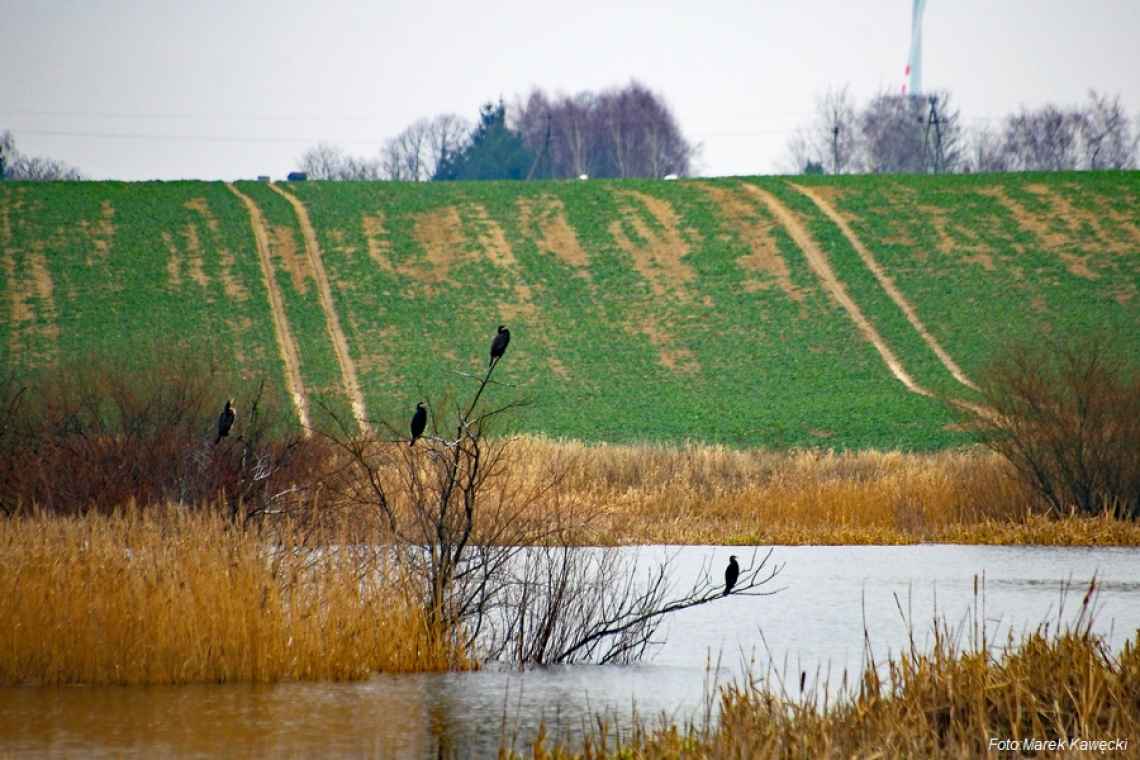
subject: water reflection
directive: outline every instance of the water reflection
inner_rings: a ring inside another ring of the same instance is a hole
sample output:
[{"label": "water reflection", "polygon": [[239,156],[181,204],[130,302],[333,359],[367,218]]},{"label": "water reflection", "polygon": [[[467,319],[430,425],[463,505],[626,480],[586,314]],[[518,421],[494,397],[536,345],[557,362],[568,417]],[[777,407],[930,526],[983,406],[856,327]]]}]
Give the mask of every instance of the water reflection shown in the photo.
[{"label": "water reflection", "polygon": [[[364,683],[337,683],[127,688],[0,688],[0,754],[48,756],[281,756],[478,757],[494,754],[504,736],[523,748],[543,720],[550,734],[577,738],[598,712],[607,714],[612,729],[628,730],[635,711],[645,719],[702,720],[708,679],[738,677],[751,661],[753,669],[787,672],[789,692],[797,693],[799,672],[830,674],[835,688],[844,669],[855,673],[862,665],[864,621],[877,659],[905,647],[908,631],[898,607],[913,620],[918,645],[929,645],[930,620],[936,609],[967,635],[975,614],[983,618],[990,641],[1004,643],[1006,636],[1058,618],[1061,583],[1072,582],[1063,617],[1071,619],[1094,572],[1102,584],[1096,630],[1107,633],[1115,650],[1140,627],[1140,549],[941,546],[902,547],[780,547],[772,559],[787,564],[778,582],[788,590],[772,598],[735,598],[685,611],[664,625],[657,638],[666,640],[649,661],[638,666],[556,667],[519,672],[491,667],[476,673],[379,676]],[[712,557],[717,567],[740,548],[640,548],[642,561],[672,553],[679,586]],[[986,574],[985,606],[973,596],[974,578]]]}]

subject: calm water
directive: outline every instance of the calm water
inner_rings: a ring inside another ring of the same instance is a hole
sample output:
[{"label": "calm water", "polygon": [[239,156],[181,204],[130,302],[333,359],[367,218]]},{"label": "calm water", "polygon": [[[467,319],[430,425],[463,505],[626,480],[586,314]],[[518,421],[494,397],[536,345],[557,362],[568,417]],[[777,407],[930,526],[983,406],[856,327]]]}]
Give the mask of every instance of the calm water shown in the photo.
[{"label": "calm water", "polygon": [[[995,641],[1058,618],[1062,583],[1072,582],[1061,619],[1071,621],[1094,572],[1101,584],[1095,629],[1105,634],[1116,650],[1140,628],[1140,549],[946,546],[926,545],[902,547],[778,547],[772,559],[786,565],[774,584],[786,589],[775,597],[735,597],[677,614],[658,633],[663,642],[641,666],[571,666],[519,672],[490,669],[476,673],[377,677],[364,683],[132,688],[0,688],[0,755],[113,756],[293,756],[470,757],[493,756],[502,736],[516,734],[521,748],[543,719],[552,733],[574,737],[592,714],[605,713],[613,726],[628,727],[634,711],[651,722],[661,714],[680,721],[702,719],[708,682],[738,677],[750,663],[753,672],[787,672],[790,691],[797,692],[799,672],[828,674],[834,688],[842,670],[857,671],[863,662],[864,618],[876,658],[907,645],[907,626],[898,609],[910,612],[918,645],[928,644],[936,601],[939,615],[968,631],[975,610],[974,577],[985,572],[984,617],[987,634]],[[701,570],[702,562],[712,558],[718,574],[732,552],[747,561],[748,550],[711,547],[645,547],[637,551],[641,562],[674,553],[674,573],[679,583]],[[720,657],[720,670],[707,666]]]}]

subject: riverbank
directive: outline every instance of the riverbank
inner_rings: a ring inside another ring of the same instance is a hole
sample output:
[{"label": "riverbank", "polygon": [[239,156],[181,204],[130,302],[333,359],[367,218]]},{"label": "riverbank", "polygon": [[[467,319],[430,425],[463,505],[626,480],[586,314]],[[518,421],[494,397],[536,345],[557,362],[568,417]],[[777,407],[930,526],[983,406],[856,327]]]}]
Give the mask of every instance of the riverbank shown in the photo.
[{"label": "riverbank", "polygon": [[787,679],[771,676],[721,688],[717,695],[718,719],[698,726],[671,724],[614,734],[600,717],[579,751],[549,741],[543,736],[526,752],[503,752],[507,757],[563,760],[614,758],[834,758],[885,756],[922,757],[981,757],[997,751],[1067,757],[1107,752],[1134,753],[1140,736],[1140,631],[1117,656],[1090,629],[1091,621],[1083,614],[1075,625],[1059,633],[1043,626],[1015,641],[1012,636],[1001,654],[988,653],[984,646],[960,649],[950,625],[941,623],[929,651],[911,647],[885,663],[870,662],[848,696],[829,701],[821,698],[828,687],[802,673]]}]

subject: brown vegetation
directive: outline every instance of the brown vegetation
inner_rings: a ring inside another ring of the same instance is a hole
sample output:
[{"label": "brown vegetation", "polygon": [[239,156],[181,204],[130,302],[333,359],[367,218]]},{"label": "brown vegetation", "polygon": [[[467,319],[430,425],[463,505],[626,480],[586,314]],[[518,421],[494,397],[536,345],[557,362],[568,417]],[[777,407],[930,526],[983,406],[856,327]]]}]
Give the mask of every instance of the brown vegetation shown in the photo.
[{"label": "brown vegetation", "polygon": [[989,410],[974,421],[990,448],[1009,461],[1023,481],[1039,495],[1053,513],[1109,514],[1121,518],[1140,518],[1140,371],[1103,333],[1072,340],[1041,340],[1014,345],[988,367],[982,383],[983,397]]},{"label": "brown vegetation", "polygon": [[[1100,753],[1080,743],[1122,740],[1126,746],[1140,736],[1140,633],[1115,657],[1102,639],[1091,633],[1090,587],[1077,622],[1051,634],[1045,625],[1016,641],[1011,637],[999,655],[988,650],[984,637],[974,638],[966,649],[959,646],[953,628],[943,620],[934,624],[934,644],[928,653],[913,645],[884,664],[868,661],[855,691],[833,700],[824,697],[829,684],[809,683],[804,672],[787,679],[775,672],[745,684],[731,685],[721,690],[718,724],[685,727],[670,724],[655,730],[642,727],[625,737],[609,738],[601,718],[581,754],[559,747],[549,748],[541,737],[531,753],[534,758],[714,758],[985,757],[1013,746],[995,747],[992,742],[1017,742],[1014,752],[1025,755],[1078,756]],[[1022,740],[1059,741],[1063,746],[1053,750],[1022,745]],[[504,756],[521,757],[505,750]]]},{"label": "brown vegetation", "polygon": [[1073,545],[1140,545],[1140,524],[1106,515],[1049,517],[1048,508],[1000,455],[981,448],[937,453],[793,451],[736,450],[715,445],[595,445],[530,438],[514,443],[512,466],[525,475],[556,456],[570,463],[559,489],[561,500],[596,515],[588,530],[574,538],[584,544],[893,544],[927,542]]},{"label": "brown vegetation", "polygon": [[[93,357],[74,366],[42,371],[33,376],[0,376],[0,514],[39,510],[55,514],[109,513],[130,503],[143,507],[172,501],[191,506],[224,503],[233,516],[250,517],[262,511],[283,511],[309,499],[328,448],[320,441],[302,439],[281,425],[281,406],[259,383],[248,383],[235,395],[217,363],[201,359],[198,351],[169,349],[155,367],[127,368]],[[240,422],[230,438],[214,446],[215,424],[225,399],[236,396]]]},{"label": "brown vegetation", "polygon": [[428,636],[423,612],[382,548],[351,547],[349,537],[317,550],[307,543],[307,533],[290,526],[236,528],[217,514],[171,505],[145,511],[129,509],[109,516],[88,515],[80,519],[38,515],[0,520],[0,554],[6,567],[0,587],[0,684],[144,684],[270,681],[290,679],[333,680],[365,678],[375,672],[442,670],[471,664],[443,638]]}]

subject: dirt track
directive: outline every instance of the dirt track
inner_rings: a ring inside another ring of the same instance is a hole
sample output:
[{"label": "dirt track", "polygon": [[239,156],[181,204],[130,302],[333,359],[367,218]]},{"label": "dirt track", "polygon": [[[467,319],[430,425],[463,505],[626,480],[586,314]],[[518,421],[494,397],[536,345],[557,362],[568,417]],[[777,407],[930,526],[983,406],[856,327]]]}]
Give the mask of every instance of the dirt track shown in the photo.
[{"label": "dirt track", "polygon": [[803,253],[809,265],[826,289],[846,311],[859,330],[878,352],[893,375],[911,391],[920,395],[932,397],[932,392],[917,383],[908,373],[898,358],[847,292],[846,288],[833,271],[827,257],[795,214],[771,194],[754,185],[743,183],[743,187],[763,201]]},{"label": "dirt track", "polygon": [[788,183],[795,189],[812,200],[821,211],[838,227],[889,296],[902,311],[912,326],[955,379],[960,383],[974,390],[979,389],[943,348],[920,320],[914,307],[898,289],[869,250],[862,243],[836,209],[821,195],[809,187]]},{"label": "dirt track", "polygon": [[243,201],[249,212],[255,243],[270,304],[275,336],[285,367],[285,378],[288,390],[296,408],[303,432],[306,437],[310,434],[310,420],[307,400],[301,375],[298,348],[289,328],[280,292],[273,274],[266,223],[260,209],[252,199],[242,193],[231,183],[226,183],[227,188]]},{"label": "dirt track", "polygon": [[269,187],[283,197],[292,205],[302,231],[306,253],[316,281],[319,300],[325,315],[328,331],[341,372],[344,387],[351,404],[354,416],[361,431],[366,432],[370,429],[365,405],[345,335],[340,326],[327,275],[324,268],[318,241],[306,208],[296,196],[271,183]]}]

